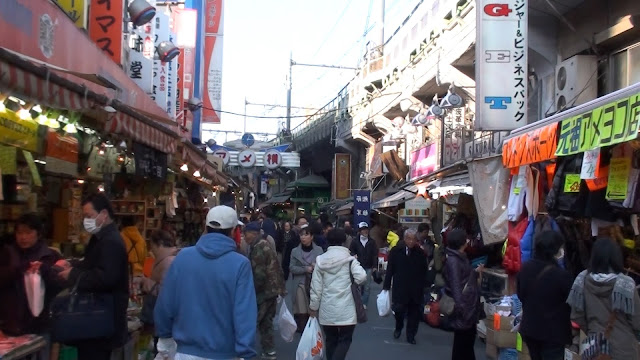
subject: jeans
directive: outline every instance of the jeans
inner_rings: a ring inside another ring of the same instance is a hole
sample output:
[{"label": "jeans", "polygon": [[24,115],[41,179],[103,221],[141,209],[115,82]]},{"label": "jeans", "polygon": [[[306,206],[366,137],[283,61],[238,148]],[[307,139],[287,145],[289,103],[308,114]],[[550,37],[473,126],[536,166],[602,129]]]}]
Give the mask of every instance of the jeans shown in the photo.
[{"label": "jeans", "polygon": [[349,325],[345,326],[323,326],[326,340],[326,360],[344,360],[350,347],[352,341],[352,337],[355,329],[355,325]]},{"label": "jeans", "polygon": [[409,303],[411,304],[394,304],[393,308],[395,315],[396,324],[395,329],[397,331],[401,331],[404,326],[404,318],[407,317],[407,326],[406,333],[407,339],[414,339],[416,335],[418,330],[421,313],[421,305],[417,304]]},{"label": "jeans", "polygon": [[366,278],[364,283],[360,285],[361,292],[362,296],[362,301],[365,306],[367,307],[370,294],[370,285],[372,278],[372,269],[366,269]]},{"label": "jeans", "polygon": [[452,354],[452,360],[475,360],[474,346],[476,337],[476,326],[465,330],[454,330],[454,336]]},{"label": "jeans", "polygon": [[564,359],[564,346],[536,340],[529,337],[523,337],[526,344],[530,354],[532,360],[560,360]]}]

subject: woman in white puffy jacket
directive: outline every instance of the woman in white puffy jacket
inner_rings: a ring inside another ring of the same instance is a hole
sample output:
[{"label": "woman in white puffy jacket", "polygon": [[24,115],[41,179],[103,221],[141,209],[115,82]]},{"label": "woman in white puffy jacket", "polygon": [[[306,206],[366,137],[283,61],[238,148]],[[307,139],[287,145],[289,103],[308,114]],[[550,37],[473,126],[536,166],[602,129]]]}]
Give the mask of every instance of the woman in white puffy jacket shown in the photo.
[{"label": "woman in white puffy jacket", "polygon": [[366,273],[358,261],[350,253],[348,249],[341,245],[346,241],[346,233],[340,229],[333,229],[327,235],[329,247],[326,253],[317,257],[311,283],[310,302],[310,317],[317,317],[320,324],[323,328],[325,335],[325,344],[327,360],[344,360],[351,344],[353,334],[357,320],[355,305],[351,291],[350,273],[352,274],[356,283],[361,285],[366,279]]}]

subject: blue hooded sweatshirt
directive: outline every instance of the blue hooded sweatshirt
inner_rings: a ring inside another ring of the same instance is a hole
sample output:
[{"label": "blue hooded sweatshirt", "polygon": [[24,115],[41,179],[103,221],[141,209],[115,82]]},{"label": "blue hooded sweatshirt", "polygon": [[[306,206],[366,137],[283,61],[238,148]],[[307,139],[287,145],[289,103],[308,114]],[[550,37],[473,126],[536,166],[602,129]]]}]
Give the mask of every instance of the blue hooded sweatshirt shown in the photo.
[{"label": "blue hooded sweatshirt", "polygon": [[181,250],[173,262],[164,280],[155,307],[154,316],[156,335],[161,338],[174,338],[179,353],[211,359],[253,358],[257,355],[254,349],[257,321],[257,305],[251,266],[247,258],[236,252],[236,244],[232,239],[221,234],[204,234],[195,246]]}]

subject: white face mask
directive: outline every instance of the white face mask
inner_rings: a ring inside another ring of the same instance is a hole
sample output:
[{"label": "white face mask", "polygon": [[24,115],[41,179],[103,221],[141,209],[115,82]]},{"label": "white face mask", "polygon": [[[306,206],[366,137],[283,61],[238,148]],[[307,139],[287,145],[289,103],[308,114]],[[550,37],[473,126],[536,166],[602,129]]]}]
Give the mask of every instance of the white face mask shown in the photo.
[{"label": "white face mask", "polygon": [[83,225],[86,231],[91,234],[95,234],[99,232],[101,228],[101,226],[97,226],[97,218],[91,219],[93,218],[84,218]]},{"label": "white face mask", "polygon": [[565,254],[563,248],[560,248],[560,249],[556,255],[555,256],[556,259],[559,260],[563,258]]},{"label": "white face mask", "polygon": [[360,235],[360,240],[363,241],[368,241],[368,236],[362,235]]}]

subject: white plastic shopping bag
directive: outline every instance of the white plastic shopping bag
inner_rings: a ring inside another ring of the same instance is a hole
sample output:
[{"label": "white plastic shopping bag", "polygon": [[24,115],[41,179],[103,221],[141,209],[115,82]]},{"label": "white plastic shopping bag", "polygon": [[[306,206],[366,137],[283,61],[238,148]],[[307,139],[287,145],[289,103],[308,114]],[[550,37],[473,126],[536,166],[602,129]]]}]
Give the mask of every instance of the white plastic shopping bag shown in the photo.
[{"label": "white plastic shopping bag", "polygon": [[157,350],[158,352],[154,360],[171,360],[180,359],[177,353],[177,345],[173,338],[159,338],[157,344]]},{"label": "white plastic shopping bag", "polygon": [[30,311],[34,317],[38,317],[41,313],[43,311],[45,294],[45,284],[41,277],[39,271],[28,271],[24,276],[24,283]]},{"label": "white plastic shopping bag", "polygon": [[324,348],[325,344],[322,332],[316,317],[310,317],[306,325],[305,329],[301,337],[296,353],[296,360],[322,360],[324,356]]},{"label": "white plastic shopping bag", "polygon": [[384,290],[379,294],[377,296],[377,305],[379,316],[383,317],[389,315],[391,311],[391,306],[390,302],[389,291],[388,290]]},{"label": "white plastic shopping bag", "polygon": [[281,337],[287,342],[292,342],[294,338],[295,333],[297,329],[297,325],[294,318],[288,309],[284,300],[283,300],[281,304],[279,312],[277,316],[277,321],[278,327],[280,331]]}]

